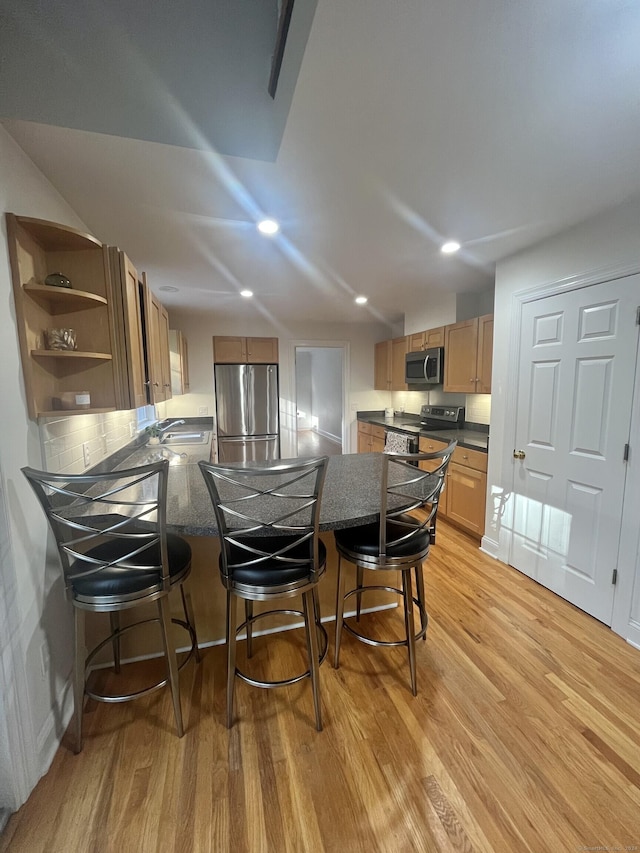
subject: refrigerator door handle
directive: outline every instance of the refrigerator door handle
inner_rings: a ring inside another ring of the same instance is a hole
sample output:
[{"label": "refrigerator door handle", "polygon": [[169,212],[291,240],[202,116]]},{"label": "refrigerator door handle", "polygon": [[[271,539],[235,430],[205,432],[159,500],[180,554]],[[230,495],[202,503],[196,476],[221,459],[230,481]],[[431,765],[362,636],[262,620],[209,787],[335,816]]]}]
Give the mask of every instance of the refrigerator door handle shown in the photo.
[{"label": "refrigerator door handle", "polygon": [[260,441],[266,442],[271,441],[276,437],[275,433],[274,435],[264,436],[249,436],[237,438],[220,437],[218,438],[226,443],[252,443]]}]

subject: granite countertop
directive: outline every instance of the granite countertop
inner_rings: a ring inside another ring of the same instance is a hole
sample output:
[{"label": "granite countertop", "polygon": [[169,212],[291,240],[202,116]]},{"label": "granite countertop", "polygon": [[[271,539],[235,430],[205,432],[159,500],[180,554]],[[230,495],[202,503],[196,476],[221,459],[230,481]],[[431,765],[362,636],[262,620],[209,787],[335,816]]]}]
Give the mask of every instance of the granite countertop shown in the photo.
[{"label": "granite countertop", "polygon": [[[192,448],[184,455],[176,453],[167,457],[165,448],[138,446],[112,467],[123,469],[146,464],[162,458],[170,458],[167,503],[167,527],[170,532],[198,536],[217,536],[218,532],[212,505],[204,479],[197,463],[201,459],[208,460],[210,447]],[[329,456],[320,513],[320,531],[328,531],[373,522],[378,518],[380,503],[380,482],[383,454],[369,453]],[[294,462],[299,460],[281,460]]]},{"label": "granite countertop", "polygon": [[383,426],[396,431],[446,441],[457,439],[459,446],[477,450],[481,452],[488,452],[489,437],[488,432],[488,426],[480,424],[471,424],[466,421],[462,428],[457,428],[438,430],[430,430],[422,428],[420,424],[420,416],[412,413],[405,413],[386,419],[383,411],[357,411],[357,420]]}]

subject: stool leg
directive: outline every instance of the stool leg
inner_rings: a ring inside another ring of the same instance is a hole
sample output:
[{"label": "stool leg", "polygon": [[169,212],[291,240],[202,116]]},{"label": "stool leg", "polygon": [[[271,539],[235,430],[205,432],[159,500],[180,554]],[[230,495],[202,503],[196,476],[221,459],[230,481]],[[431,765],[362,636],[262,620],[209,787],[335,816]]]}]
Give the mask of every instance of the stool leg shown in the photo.
[{"label": "stool leg", "polygon": [[404,598],[404,613],[410,672],[412,694],[417,696],[416,675],[415,629],[414,627],[413,606],[411,568],[402,570],[402,582]]},{"label": "stool leg", "polygon": [[425,629],[425,632],[422,638],[426,643],[426,629],[428,623],[428,619],[426,611],[424,587],[423,567],[423,563],[419,563],[415,566],[416,584],[416,596],[419,602],[421,626],[421,629]]},{"label": "stool leg", "polygon": [[236,667],[236,636],[237,614],[237,597],[228,589],[227,596],[226,631],[227,653],[227,691],[226,714],[226,722],[227,728],[231,728],[233,721],[234,683]]},{"label": "stool leg", "polygon": [[201,661],[201,656],[199,650],[192,603],[190,593],[186,591],[182,583],[180,587],[181,594],[186,621],[192,628],[194,635],[194,651],[197,663]]},{"label": "stool leg", "polygon": [[314,617],[314,622],[317,627],[318,644],[320,644],[322,632],[321,631],[321,615],[318,588],[319,587],[315,586],[312,591],[313,595]]},{"label": "stool leg", "polygon": [[110,625],[112,636],[113,634],[112,644],[114,659],[114,670],[116,674],[120,673],[120,638],[119,634],[120,628],[120,621],[119,612],[113,610],[110,614]]},{"label": "stool leg", "polygon": [[246,621],[247,655],[248,659],[252,657],[252,629],[253,609],[253,601],[245,598],[245,617]]},{"label": "stool leg", "polygon": [[82,721],[85,687],[85,659],[86,655],[85,642],[85,611],[74,607],[74,676],[73,680],[74,708],[73,728],[74,732],[74,752],[79,753],[82,749]]},{"label": "stool leg", "polygon": [[339,668],[339,656],[343,623],[344,601],[344,587],[345,583],[342,568],[342,560],[341,555],[338,555],[337,591],[336,598],[336,618],[335,639],[334,662],[334,668]]},{"label": "stool leg", "polygon": [[171,691],[177,731],[178,737],[182,737],[184,732],[181,707],[180,703],[179,682],[176,653],[171,641],[170,632],[171,620],[169,604],[167,595],[164,595],[158,599],[158,606],[162,636],[168,673],[168,677]]},{"label": "stool leg", "polygon": [[358,590],[356,597],[356,621],[359,622],[360,620],[361,608],[361,590],[363,586],[364,576],[364,569],[360,566],[356,566],[356,586]]},{"label": "stool leg", "polygon": [[317,630],[315,618],[315,607],[313,599],[313,593],[310,589],[303,593],[303,604],[310,672],[311,679],[317,731],[322,731],[321,707],[319,689],[319,663]]}]

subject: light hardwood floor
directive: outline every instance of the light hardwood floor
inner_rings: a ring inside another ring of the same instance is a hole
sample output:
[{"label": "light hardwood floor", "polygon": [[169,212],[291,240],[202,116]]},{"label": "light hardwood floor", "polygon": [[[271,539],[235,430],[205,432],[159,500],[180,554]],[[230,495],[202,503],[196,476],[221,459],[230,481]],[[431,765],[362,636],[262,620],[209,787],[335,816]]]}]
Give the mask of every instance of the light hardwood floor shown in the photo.
[{"label": "light hardwood floor", "polygon": [[[480,553],[474,541],[441,522],[437,542],[424,568],[430,616],[427,642],[418,645],[418,697],[411,696],[404,650],[369,648],[346,634],[338,672],[325,661],[321,673],[325,729],[315,732],[309,680],[283,690],[262,691],[237,682],[237,722],[230,732],[224,726],[224,648],[208,648],[200,665],[191,662],[180,675],[187,732],[182,740],[175,738],[169,696],[164,692],[121,706],[90,705],[85,715],[85,750],[76,757],[64,746],[26,805],[9,821],[0,849],[14,853],[85,851],[279,851],[493,851],[497,853],[640,849],[640,654],[603,626],[522,575]],[[297,665],[299,659],[296,632],[255,640],[258,667]],[[366,617],[377,630],[391,622],[397,631],[403,630],[399,611]]]},{"label": "light hardwood floor", "polygon": [[297,448],[299,457],[319,455],[342,455],[342,443],[328,439],[317,432],[313,430],[297,430]]}]

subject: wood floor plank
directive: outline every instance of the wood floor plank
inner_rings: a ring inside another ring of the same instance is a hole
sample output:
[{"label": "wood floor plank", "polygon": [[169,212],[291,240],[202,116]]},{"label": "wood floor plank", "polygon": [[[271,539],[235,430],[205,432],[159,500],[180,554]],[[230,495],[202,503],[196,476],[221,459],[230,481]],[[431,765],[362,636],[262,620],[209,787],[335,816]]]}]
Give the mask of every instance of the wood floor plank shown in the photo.
[{"label": "wood floor plank", "polygon": [[[84,718],[86,743],[80,756],[72,754],[68,734],[46,775],[0,837],[0,853],[136,852],[335,853],[347,850],[387,853],[512,853],[640,846],[640,654],[596,621],[522,575],[480,553],[473,539],[441,522],[436,543],[425,565],[425,583],[430,619],[426,643],[417,643],[418,697],[410,695],[406,650],[368,647],[345,635],[339,671],[330,666],[332,647],[320,673],[324,731],[316,732],[309,679],[284,689],[261,691],[237,681],[235,726],[225,727],[225,651],[221,645],[204,650],[201,664],[190,663],[180,674],[185,736],[177,739],[170,697],[166,690],[122,706],[89,703]],[[306,648],[301,631],[256,638],[253,665],[263,678],[306,667]],[[363,616],[362,625],[382,634],[402,633],[401,609]],[[109,685],[134,683],[152,664],[125,665],[121,676],[106,671],[97,677]]]}]

